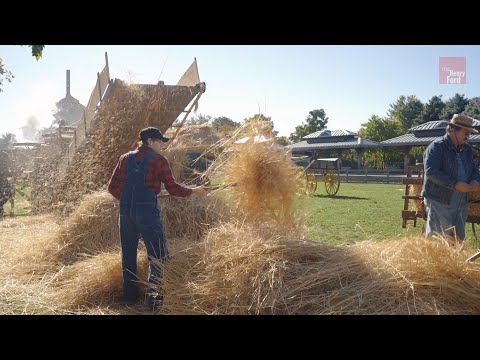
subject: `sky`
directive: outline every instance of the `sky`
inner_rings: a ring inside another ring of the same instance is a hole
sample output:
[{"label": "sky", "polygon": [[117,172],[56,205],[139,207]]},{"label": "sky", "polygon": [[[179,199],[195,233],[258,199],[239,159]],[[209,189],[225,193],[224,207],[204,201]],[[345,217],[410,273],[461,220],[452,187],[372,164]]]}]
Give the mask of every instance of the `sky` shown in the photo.
[{"label": "sky", "polygon": [[[11,71],[15,77],[11,83],[4,81],[0,98],[0,135],[9,132],[16,133],[18,142],[23,140],[21,128],[31,116],[36,116],[42,128],[52,125],[55,104],[66,95],[66,70],[70,70],[71,95],[86,105],[97,78],[105,63],[105,51],[109,57],[110,77],[145,84],[156,84],[159,80],[174,86],[196,57],[201,81],[206,83],[206,91],[200,99],[197,115],[224,116],[239,122],[258,113],[271,117],[280,136],[289,136],[308,116],[309,110],[324,109],[328,118],[327,129],[356,131],[373,115],[386,116],[390,105],[402,95],[415,95],[425,104],[432,96],[441,95],[444,102],[459,92],[469,98],[480,96],[480,46],[414,45],[284,45],[108,45],[46,45],[41,59],[37,62],[31,55],[30,48],[13,45],[0,45],[0,56],[6,69]],[[442,57],[466,57],[466,84],[440,84],[439,75],[440,61]]]}]

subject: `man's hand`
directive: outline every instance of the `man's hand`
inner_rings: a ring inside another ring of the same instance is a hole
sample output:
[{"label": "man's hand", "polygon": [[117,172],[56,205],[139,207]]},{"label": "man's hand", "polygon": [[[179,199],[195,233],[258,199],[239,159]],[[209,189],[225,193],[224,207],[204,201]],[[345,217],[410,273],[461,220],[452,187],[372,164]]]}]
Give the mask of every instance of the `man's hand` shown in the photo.
[{"label": "man's hand", "polygon": [[455,184],[455,190],[459,191],[460,192],[467,192],[476,191],[474,190],[474,186],[466,183],[464,182],[459,182]]},{"label": "man's hand", "polygon": [[474,180],[469,184],[473,187],[473,192],[477,192],[480,191],[480,183],[478,181]]},{"label": "man's hand", "polygon": [[199,187],[192,188],[192,192],[194,195],[201,196],[206,196],[208,194],[208,190],[203,186],[197,186]]}]

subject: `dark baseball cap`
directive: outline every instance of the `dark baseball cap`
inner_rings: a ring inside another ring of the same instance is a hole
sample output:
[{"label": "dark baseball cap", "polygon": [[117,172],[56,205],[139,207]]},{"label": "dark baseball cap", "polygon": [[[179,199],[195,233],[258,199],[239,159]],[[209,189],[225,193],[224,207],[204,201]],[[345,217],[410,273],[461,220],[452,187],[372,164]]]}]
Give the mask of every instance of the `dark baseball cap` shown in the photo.
[{"label": "dark baseball cap", "polygon": [[144,142],[147,142],[148,138],[161,140],[164,142],[168,142],[170,139],[163,136],[163,135],[158,128],[152,127],[147,127],[140,131],[139,135],[140,139]]}]

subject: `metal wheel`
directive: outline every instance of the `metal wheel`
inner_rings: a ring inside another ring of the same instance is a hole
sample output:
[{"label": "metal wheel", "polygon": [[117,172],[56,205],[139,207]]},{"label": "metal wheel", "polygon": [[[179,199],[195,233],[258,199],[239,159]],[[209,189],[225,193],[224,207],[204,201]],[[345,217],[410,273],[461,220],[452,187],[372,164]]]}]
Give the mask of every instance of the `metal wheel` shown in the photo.
[{"label": "metal wheel", "polygon": [[328,194],[333,196],[334,195],[338,192],[340,185],[340,177],[338,171],[326,170],[323,177],[326,190]]},{"label": "metal wheel", "polygon": [[317,183],[315,175],[309,174],[307,174],[306,177],[306,193],[310,195],[311,194],[312,194],[316,191],[317,187]]}]

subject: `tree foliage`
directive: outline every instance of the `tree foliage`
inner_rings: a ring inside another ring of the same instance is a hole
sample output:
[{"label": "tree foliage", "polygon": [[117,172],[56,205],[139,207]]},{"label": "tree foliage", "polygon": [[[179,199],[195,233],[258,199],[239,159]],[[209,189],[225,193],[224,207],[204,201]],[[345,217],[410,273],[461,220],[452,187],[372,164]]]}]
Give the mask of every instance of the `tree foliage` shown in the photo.
[{"label": "tree foliage", "polygon": [[11,82],[14,77],[14,75],[9,71],[5,69],[2,58],[0,58],[0,92],[4,91],[2,89],[3,81],[6,80],[6,81]]},{"label": "tree foliage", "polygon": [[0,150],[4,150],[12,147],[14,143],[16,143],[17,142],[16,137],[16,135],[12,133],[6,133],[0,136]]},{"label": "tree foliage", "polygon": [[312,133],[323,130],[326,126],[328,122],[328,118],[324,109],[317,109],[309,112],[309,116],[305,119],[305,123],[295,127],[295,132],[290,134],[289,139],[293,142],[297,142],[301,140],[305,136]]},{"label": "tree foliage", "polygon": [[[5,80],[9,82],[11,82],[14,77],[14,75],[8,70],[4,66],[2,58],[0,58],[0,92],[3,92],[2,87],[4,79]],[[37,61],[42,57],[43,51],[45,45],[27,45],[31,48],[32,52],[32,56],[35,57]]]},{"label": "tree foliage", "polygon": [[[382,118],[376,115],[372,115],[367,122],[362,124],[358,133],[360,137],[379,142],[399,136],[403,133],[403,128],[401,123],[397,120],[385,118]],[[365,153],[366,162],[371,164],[376,168],[380,167],[385,168],[388,161],[399,157],[399,151],[394,149],[378,149],[370,150]]]},{"label": "tree foliage", "polygon": [[229,118],[224,116],[220,117],[214,118],[211,124],[217,130],[223,133],[231,132],[233,130],[239,127],[240,127],[240,123],[236,122]]},{"label": "tree foliage", "polygon": [[441,119],[443,119],[447,120],[451,119],[454,114],[460,114],[465,111],[467,106],[469,102],[469,101],[463,94],[461,95],[457,93],[455,95],[446,102],[446,105],[441,114]]},{"label": "tree foliage", "polygon": [[404,132],[405,132],[420,121],[423,108],[423,104],[415,95],[411,95],[407,97],[403,95],[398,98],[396,102],[390,104],[390,108],[387,113],[391,119],[399,121],[401,124]]},{"label": "tree foliage", "polygon": [[274,131],[274,124],[270,117],[266,117],[265,115],[261,114],[256,114],[248,118],[244,119],[244,123],[247,123],[251,121],[264,121],[268,123],[269,123],[270,126],[273,134],[276,138],[278,134],[278,131]]},{"label": "tree foliage", "polygon": [[291,143],[286,136],[280,136],[276,137],[276,142],[281,145],[286,146],[290,144]]},{"label": "tree foliage", "polygon": [[[184,125],[186,126],[195,125],[204,125],[210,123],[212,119],[213,118],[209,115],[199,114],[191,117],[186,120]],[[174,122],[173,126],[177,126],[182,122],[178,119]]]},{"label": "tree foliage", "polygon": [[438,96],[434,96],[425,104],[418,120],[414,125],[419,125],[431,121],[436,121],[441,119],[441,114],[446,105],[442,99],[442,95]]},{"label": "tree foliage", "polygon": [[470,99],[468,104],[465,108],[463,114],[472,117],[476,119],[480,119],[480,97],[475,97]]},{"label": "tree foliage", "polygon": [[358,133],[359,136],[365,138],[375,141],[380,142],[392,138],[399,136],[403,133],[402,124],[397,120],[386,118],[382,118],[376,115],[372,115],[367,122],[362,124],[360,129]]}]

